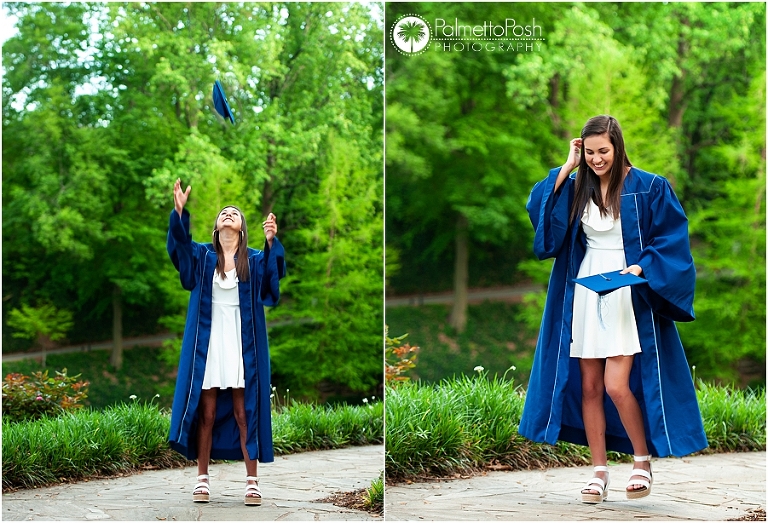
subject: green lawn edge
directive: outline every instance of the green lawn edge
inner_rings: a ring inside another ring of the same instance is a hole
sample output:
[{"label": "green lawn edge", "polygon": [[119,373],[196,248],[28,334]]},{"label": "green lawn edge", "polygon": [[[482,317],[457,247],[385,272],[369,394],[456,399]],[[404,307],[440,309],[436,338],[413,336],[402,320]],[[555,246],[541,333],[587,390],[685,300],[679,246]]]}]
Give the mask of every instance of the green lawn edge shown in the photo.
[{"label": "green lawn edge", "polygon": [[[103,410],[83,409],[58,416],[14,423],[4,420],[2,426],[3,490],[14,490],[127,473],[144,468],[167,468],[185,466],[193,464],[171,449],[167,441],[170,425],[169,414],[151,402],[134,402],[109,407]],[[275,454],[282,455],[314,450],[326,450],[355,445],[379,444],[383,442],[383,403],[379,401],[360,406],[338,405],[333,407],[294,403],[273,413],[273,438]]]},{"label": "green lawn edge", "polygon": [[[525,390],[512,381],[497,377],[490,380],[484,372],[476,375],[455,377],[436,383],[409,382],[388,386],[386,390],[386,434],[385,463],[387,482],[395,482],[426,477],[446,477],[478,470],[494,464],[511,470],[590,465],[588,447],[562,442],[552,445],[533,442],[522,437],[517,432],[525,398]],[[697,396],[709,445],[702,453],[766,450],[766,413],[765,390],[742,390],[729,386],[712,385],[699,380],[697,384]],[[612,452],[608,456],[610,461],[631,461],[629,455]]]}]

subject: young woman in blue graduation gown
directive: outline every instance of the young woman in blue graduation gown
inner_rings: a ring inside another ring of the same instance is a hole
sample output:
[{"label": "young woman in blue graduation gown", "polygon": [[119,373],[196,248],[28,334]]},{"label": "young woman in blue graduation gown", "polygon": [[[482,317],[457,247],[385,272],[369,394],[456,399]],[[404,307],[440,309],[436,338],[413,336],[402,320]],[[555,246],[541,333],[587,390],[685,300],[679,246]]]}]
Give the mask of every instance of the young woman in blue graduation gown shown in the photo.
[{"label": "young woman in blue graduation gown", "polygon": [[[534,186],[526,206],[535,231],[534,251],[539,259],[555,258],[519,433],[529,439],[552,444],[559,440],[590,446],[595,476],[581,492],[583,502],[598,503],[605,499],[609,482],[606,449],[635,454],[635,462],[625,494],[631,500],[649,495],[652,482],[650,456],[683,456],[707,447],[694,387],[684,352],[674,321],[694,321],[693,302],[696,271],[690,251],[686,216],[667,179],[641,170],[629,163],[619,123],[609,115],[590,118],[578,138],[571,140],[567,163],[550,171],[548,177]],[[648,282],[612,291],[604,300],[572,280],[592,274],[595,266],[600,273],[617,270],[643,277]],[[602,250],[604,238],[610,238],[608,249]]]},{"label": "young woman in blue graduation gown", "polygon": [[216,217],[212,243],[198,244],[191,239],[189,211],[184,209],[191,187],[183,191],[178,179],[174,187],[175,209],[171,212],[167,244],[168,255],[179,272],[182,288],[191,291],[172,410],[169,442],[171,447],[189,459],[197,459],[199,476],[193,495],[193,501],[208,502],[210,493],[208,470],[209,459],[244,460],[247,472],[245,503],[249,505],[261,504],[261,493],[258,486],[257,462],[274,462],[270,410],[270,365],[264,305],[273,306],[279,301],[279,281],[285,274],[284,250],[277,237],[276,217],[271,213],[263,225],[266,241],[263,251],[249,248],[246,220],[239,208],[227,205]]}]

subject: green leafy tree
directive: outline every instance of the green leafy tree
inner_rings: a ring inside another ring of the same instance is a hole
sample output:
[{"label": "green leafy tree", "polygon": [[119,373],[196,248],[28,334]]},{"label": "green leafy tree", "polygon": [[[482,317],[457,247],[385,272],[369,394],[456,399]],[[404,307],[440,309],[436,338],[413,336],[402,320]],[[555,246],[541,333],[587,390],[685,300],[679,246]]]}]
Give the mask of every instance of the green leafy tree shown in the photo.
[{"label": "green leafy tree", "polygon": [[42,350],[42,367],[46,366],[46,350],[51,348],[51,343],[65,338],[66,334],[73,326],[72,312],[64,309],[57,309],[53,304],[44,303],[35,307],[24,305],[19,309],[11,309],[8,314],[7,325],[16,331],[12,333],[13,337],[32,339],[36,341],[36,345]]}]

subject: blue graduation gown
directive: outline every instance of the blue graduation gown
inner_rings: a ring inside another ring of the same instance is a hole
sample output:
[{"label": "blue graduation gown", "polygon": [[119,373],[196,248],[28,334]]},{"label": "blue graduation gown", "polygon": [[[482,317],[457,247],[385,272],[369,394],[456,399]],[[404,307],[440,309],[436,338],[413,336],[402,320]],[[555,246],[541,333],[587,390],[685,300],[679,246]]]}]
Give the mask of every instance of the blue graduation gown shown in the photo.
[{"label": "blue graduation gown", "polygon": [[[625,180],[621,195],[621,221],[624,249],[627,265],[639,264],[648,283],[631,287],[632,300],[642,353],[636,354],[630,376],[630,387],[641,407],[649,451],[656,456],[684,456],[708,446],[687,361],[674,321],[694,321],[693,303],[695,280],[695,269],[690,251],[686,216],[666,178],[633,167]],[[555,257],[519,433],[531,440],[553,444],[558,440],[587,445],[581,410],[581,378],[578,358],[570,358],[574,282],[586,251],[586,238],[578,218],[574,226],[568,223],[574,194],[575,174],[570,175],[555,192],[554,187],[560,168],[551,170],[548,177],[534,186],[526,207],[535,230],[534,251],[539,259]],[[633,449],[610,397],[605,394],[606,442],[608,450],[631,453]]]},{"label": "blue graduation gown", "polygon": [[[217,257],[212,245],[193,242],[190,234],[189,213],[185,208],[181,218],[175,210],[171,211],[167,245],[167,251],[180,276],[182,287],[191,291],[187,314],[172,410],[169,442],[171,447],[189,459],[197,459],[197,411],[205,370],[211,327],[213,278]],[[283,247],[275,236],[271,249],[265,241],[265,251],[248,248],[250,275],[249,281],[238,283],[240,305],[242,348],[245,377],[245,406],[247,421],[247,450],[250,459],[266,462],[274,462],[270,407],[270,364],[264,305],[273,306],[279,301],[279,281],[286,273]],[[211,459],[243,460],[238,427],[234,417],[231,389],[219,390],[211,454]]]}]

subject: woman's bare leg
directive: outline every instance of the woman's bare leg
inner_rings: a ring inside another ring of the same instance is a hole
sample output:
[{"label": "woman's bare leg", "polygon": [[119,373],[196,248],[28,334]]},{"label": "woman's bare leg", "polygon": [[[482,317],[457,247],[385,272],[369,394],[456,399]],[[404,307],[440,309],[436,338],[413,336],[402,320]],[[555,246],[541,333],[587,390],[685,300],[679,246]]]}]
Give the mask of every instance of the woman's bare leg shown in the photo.
[{"label": "woman's bare leg", "polygon": [[[625,430],[632,444],[635,455],[648,455],[648,451],[643,422],[642,413],[636,398],[629,387],[629,377],[633,362],[634,355],[607,358],[605,369],[605,383],[606,391],[616,407]],[[650,472],[650,462],[635,462],[634,466]],[[632,485],[627,490],[644,489],[639,485]],[[640,476],[632,476],[632,479],[646,479]]]},{"label": "woman's bare leg", "polygon": [[210,458],[212,442],[212,431],[216,415],[216,404],[218,389],[213,387],[212,389],[203,389],[201,395],[198,410],[197,448],[198,452],[198,475],[208,474],[208,470]]},{"label": "woman's bare leg", "polygon": [[[605,359],[580,359],[580,366],[582,382],[582,414],[586,435],[592,458],[593,466],[605,466],[607,462],[605,435],[606,424],[603,404],[605,388],[604,382],[605,364]],[[595,472],[595,476],[605,481],[607,480],[607,472]],[[583,490],[583,492],[598,494],[597,490]]]},{"label": "woman's bare leg", "polygon": [[[258,461],[250,459],[246,448],[247,434],[247,422],[244,401],[244,389],[240,388],[233,388],[232,392],[233,396],[233,405],[235,418],[240,432],[240,442],[245,462],[246,470],[248,476],[257,476],[257,467]],[[253,484],[253,481],[248,481],[247,484]]]}]

